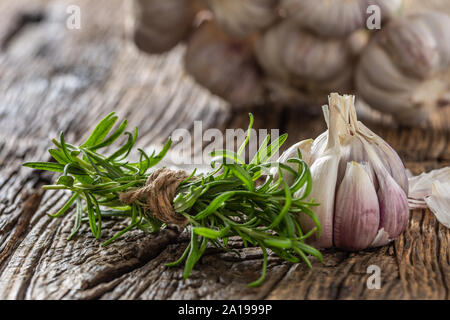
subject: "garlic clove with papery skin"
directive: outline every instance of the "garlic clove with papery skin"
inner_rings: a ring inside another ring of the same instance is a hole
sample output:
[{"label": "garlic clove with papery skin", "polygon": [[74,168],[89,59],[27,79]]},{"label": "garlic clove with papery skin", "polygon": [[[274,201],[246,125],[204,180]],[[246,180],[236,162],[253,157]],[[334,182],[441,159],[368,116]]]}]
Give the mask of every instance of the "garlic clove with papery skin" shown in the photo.
[{"label": "garlic clove with papery skin", "polygon": [[[354,126],[356,126],[359,134],[363,136],[378,147],[374,150],[380,158],[384,159],[383,164],[389,173],[400,186],[404,191],[407,195],[409,187],[408,184],[408,179],[405,167],[402,161],[396,151],[385,141],[368,128],[361,122],[354,119]],[[356,110],[352,110],[352,114],[356,114]]]},{"label": "garlic clove with papery skin", "polygon": [[[364,144],[370,160],[370,163],[376,175],[379,186],[377,193],[380,207],[380,226],[389,235],[389,239],[393,239],[399,236],[406,228],[409,218],[409,210],[407,194],[394,179],[386,169],[376,151],[374,146],[369,144],[369,142],[361,138]],[[407,171],[404,168],[403,171]]]},{"label": "garlic clove with papery skin", "polygon": [[269,26],[277,19],[278,15],[277,8],[278,0],[204,0],[207,6],[213,13],[217,24],[228,33],[233,36],[241,37],[246,36],[251,33],[265,28]]},{"label": "garlic clove with papery skin", "polygon": [[[402,161],[397,153],[389,144],[380,137],[374,134],[372,141],[379,147],[376,150],[380,158],[384,158],[386,160],[382,162],[388,171],[388,172],[399,185],[406,194],[408,194],[409,187],[408,180],[406,173],[405,167]],[[360,122],[359,127],[362,128],[362,124]]]},{"label": "garlic clove with papery skin", "polygon": [[409,217],[409,210],[407,196],[400,187],[390,175],[385,176],[385,179],[380,179],[380,175],[377,175],[380,186],[378,193],[378,197],[380,206],[380,228],[384,228],[390,239],[394,239],[400,235],[405,229],[408,223]]},{"label": "garlic clove with papery skin", "polygon": [[185,56],[185,67],[187,72],[200,84],[208,89],[213,93],[225,99],[233,106],[238,108],[252,106],[260,104],[264,101],[265,90],[262,84],[262,77],[253,54],[251,39],[237,39],[231,37],[218,28],[218,26],[212,21],[208,21],[203,23],[189,39]]},{"label": "garlic clove with papery skin", "polygon": [[[310,168],[313,183],[311,191],[308,197],[308,200],[314,200],[321,204],[315,208],[315,212],[321,224],[322,232],[319,240],[315,235],[309,239],[312,243],[314,245],[321,248],[327,248],[333,246],[333,222],[335,198],[335,192],[338,168],[339,160],[339,156],[336,149],[327,154],[318,158]],[[302,215],[299,219],[300,225],[305,232],[308,232],[315,227],[314,221],[308,216]],[[299,190],[295,195],[297,197],[301,197],[303,193],[303,190]]]},{"label": "garlic clove with papery skin", "polygon": [[201,9],[196,0],[133,0],[131,3],[132,19],[129,19],[127,26],[136,45],[139,49],[149,53],[161,53],[169,50],[186,38],[192,28],[196,13]]},{"label": "garlic clove with papery skin", "polygon": [[[315,234],[310,240],[316,247],[331,247],[333,244],[333,225],[335,202],[335,194],[340,156],[340,141],[338,133],[344,123],[339,114],[336,110],[338,101],[336,95],[331,95],[329,99],[329,126],[327,144],[322,155],[315,159],[310,168],[313,184],[309,195],[307,199],[317,201],[321,204],[316,208],[315,212],[321,224],[322,232],[320,238],[317,238]],[[313,229],[315,225],[312,219],[307,216],[300,216],[299,221],[303,231],[308,232]],[[300,190],[293,196],[301,197],[304,190]],[[324,106],[324,110],[328,109]]]},{"label": "garlic clove with papery skin", "polygon": [[338,189],[336,196],[336,204],[334,216],[334,220],[333,237],[335,246],[344,249],[354,251],[367,248],[372,242],[378,231],[380,219],[380,212],[377,194],[373,182],[363,166],[355,162],[349,162],[345,171],[345,175]]}]

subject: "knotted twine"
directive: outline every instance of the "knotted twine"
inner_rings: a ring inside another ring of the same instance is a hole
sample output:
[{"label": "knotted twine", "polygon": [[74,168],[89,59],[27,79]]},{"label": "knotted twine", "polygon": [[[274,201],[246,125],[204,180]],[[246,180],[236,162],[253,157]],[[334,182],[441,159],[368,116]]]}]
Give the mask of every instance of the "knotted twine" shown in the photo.
[{"label": "knotted twine", "polygon": [[145,200],[148,208],[153,216],[157,219],[167,224],[183,227],[188,224],[188,220],[182,215],[176,212],[175,211],[172,204],[177,188],[189,175],[183,170],[173,170],[166,168],[160,168],[153,172],[148,178],[145,185],[141,188],[123,193],[120,194],[120,201],[125,204],[130,204],[138,200]]}]

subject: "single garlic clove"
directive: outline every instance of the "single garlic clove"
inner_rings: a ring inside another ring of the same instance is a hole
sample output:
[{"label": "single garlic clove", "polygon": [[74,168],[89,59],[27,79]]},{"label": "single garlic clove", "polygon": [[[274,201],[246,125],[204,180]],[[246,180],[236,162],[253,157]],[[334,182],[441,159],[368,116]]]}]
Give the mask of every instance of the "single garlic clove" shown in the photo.
[{"label": "single garlic clove", "polygon": [[380,209],[380,224],[379,229],[383,228],[385,232],[389,235],[389,239],[393,239],[399,236],[407,227],[409,216],[409,210],[407,194],[394,179],[390,174],[382,161],[379,154],[376,150],[378,146],[369,142],[372,140],[361,137],[361,141],[364,145],[369,157],[369,163],[375,173],[379,186],[378,190],[377,190]]},{"label": "single garlic clove", "polygon": [[389,235],[390,239],[393,239],[397,237],[406,229],[409,218],[409,210],[407,197],[405,193],[402,189],[390,175],[383,175],[376,174],[380,185],[378,192],[378,197],[380,208],[380,229],[383,228]]},{"label": "single garlic clove", "polygon": [[213,22],[204,22],[191,37],[188,42],[185,59],[185,67],[187,72],[194,77],[196,81],[208,89],[213,93],[225,99],[234,107],[246,107],[260,104],[264,101],[265,91],[262,85],[261,75],[253,55],[252,46],[250,39],[235,39],[231,38],[217,27]]},{"label": "single garlic clove", "polygon": [[[342,103],[347,104],[351,96],[340,96],[332,92],[329,97],[328,107],[323,107],[324,114],[328,116],[328,125],[329,127],[326,147],[322,155],[315,159],[310,168],[311,176],[313,183],[308,199],[316,201],[320,204],[315,211],[317,217],[321,223],[322,231],[320,238],[317,240],[317,234],[308,239],[316,246],[322,248],[328,248],[333,246],[333,220],[335,203],[336,185],[340,155],[340,145],[339,130],[342,124],[342,118],[339,112],[339,108]],[[305,215],[300,215],[299,221],[303,231],[307,232],[313,229],[315,225],[312,219]],[[302,195],[304,191],[300,190],[293,196],[298,197]]]},{"label": "single garlic clove", "polygon": [[161,53],[169,50],[181,41],[185,39],[190,32],[196,15],[200,8],[195,0],[167,0],[163,1],[157,0],[133,0],[132,5],[132,19],[129,19],[127,26],[131,33],[134,41],[136,45],[139,49],[149,53]]},{"label": "single garlic clove", "polygon": [[347,250],[355,251],[365,249],[373,242],[378,231],[380,216],[379,204],[377,194],[371,179],[363,166],[355,162],[349,162],[346,167],[345,174],[341,184],[338,189],[336,196],[336,202],[334,218],[334,243],[336,247]]},{"label": "single garlic clove", "polygon": [[[311,191],[308,197],[308,200],[314,200],[320,204],[314,211],[321,224],[322,230],[321,237],[317,239],[316,234],[308,239],[315,246],[321,248],[330,248],[333,244],[333,221],[337,172],[339,160],[339,154],[334,153],[330,153],[317,159],[310,168],[313,183]],[[314,228],[315,224],[311,218],[305,215],[300,215],[299,221],[303,231],[308,232]],[[303,191],[299,190],[294,196],[299,197],[303,195]]]},{"label": "single garlic clove", "polygon": [[397,153],[388,143],[365,126],[362,122],[358,121],[357,124],[358,131],[367,139],[373,143],[379,148],[374,148],[383,164],[389,173],[400,186],[404,190],[405,194],[408,194],[409,188],[408,178],[406,173],[406,169],[402,161]]},{"label": "single garlic clove", "polygon": [[265,28],[271,25],[278,17],[277,8],[278,0],[248,0],[244,1],[240,0],[204,0],[207,6],[213,13],[217,24],[232,36],[246,36],[251,33]]},{"label": "single garlic clove", "polygon": [[406,174],[406,169],[402,161],[398,155],[393,148],[382,139],[379,137],[374,140],[378,147],[377,151],[382,159],[385,166],[393,178],[399,185],[407,196],[409,188],[408,178]]}]

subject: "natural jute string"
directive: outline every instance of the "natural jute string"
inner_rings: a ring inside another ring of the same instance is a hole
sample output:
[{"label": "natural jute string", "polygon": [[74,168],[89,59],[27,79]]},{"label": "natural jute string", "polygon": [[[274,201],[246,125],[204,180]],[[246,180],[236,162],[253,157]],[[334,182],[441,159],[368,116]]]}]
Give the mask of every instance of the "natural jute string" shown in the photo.
[{"label": "natural jute string", "polygon": [[136,190],[130,191],[120,194],[120,201],[125,204],[130,204],[138,200],[145,200],[149,210],[155,218],[167,224],[172,224],[180,226],[185,226],[188,222],[186,218],[174,210],[172,204],[177,187],[189,176],[184,170],[173,170],[166,168],[160,168],[153,172],[148,178],[144,186]]}]

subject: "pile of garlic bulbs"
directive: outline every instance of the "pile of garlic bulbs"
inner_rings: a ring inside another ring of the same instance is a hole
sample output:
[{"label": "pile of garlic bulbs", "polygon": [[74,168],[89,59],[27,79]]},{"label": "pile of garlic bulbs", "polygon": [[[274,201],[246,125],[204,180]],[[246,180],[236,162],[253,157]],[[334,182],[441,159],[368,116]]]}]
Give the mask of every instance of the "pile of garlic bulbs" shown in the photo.
[{"label": "pile of garlic bulbs", "polygon": [[[424,12],[411,16],[403,12],[403,0],[163,0],[133,0],[132,22],[129,29],[138,48],[149,53],[161,53],[169,50],[184,40],[187,47],[185,59],[186,70],[196,81],[237,108],[273,103],[296,106],[304,104],[322,105],[327,94],[332,91],[355,93],[373,107],[385,113],[391,114],[401,122],[411,124],[425,120],[437,107],[450,102],[450,17],[444,13]],[[367,11],[370,5],[379,6],[382,26],[380,30],[368,30],[365,25],[371,13]]]},{"label": "pile of garlic bulbs", "polygon": [[[384,245],[399,236],[407,226],[409,217],[408,196],[408,179],[404,165],[398,155],[386,142],[357,120],[353,96],[332,93],[329,98],[329,105],[322,108],[329,129],[315,139],[304,140],[292,146],[282,154],[278,161],[297,169],[295,164],[286,161],[297,155],[297,150],[300,150],[303,158],[310,168],[313,184],[308,199],[320,203],[314,210],[323,227],[320,238],[314,240],[314,245],[323,248],[335,247],[346,250],[354,251]],[[300,216],[301,229],[307,232],[315,227],[313,220],[307,216]],[[289,184],[289,173],[288,169],[281,172]],[[300,189],[294,196],[300,198],[304,191]]]}]

